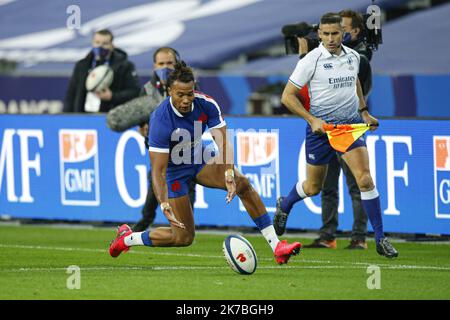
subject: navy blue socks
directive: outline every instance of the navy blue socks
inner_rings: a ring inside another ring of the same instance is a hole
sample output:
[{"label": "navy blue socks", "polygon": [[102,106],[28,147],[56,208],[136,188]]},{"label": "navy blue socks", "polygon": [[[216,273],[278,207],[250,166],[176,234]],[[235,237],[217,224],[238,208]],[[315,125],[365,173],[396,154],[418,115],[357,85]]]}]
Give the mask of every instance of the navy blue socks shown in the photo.
[{"label": "navy blue socks", "polygon": [[382,218],[381,211],[380,200],[378,192],[375,187],[372,191],[361,192],[361,199],[362,205],[368,217],[374,231],[376,243],[378,244],[380,240],[384,237]]},{"label": "navy blue socks", "polygon": [[297,182],[292,189],[289,194],[285,197],[281,203],[281,208],[283,212],[290,213],[291,210],[294,204],[302,200],[307,197],[303,189],[303,183],[301,182]]}]

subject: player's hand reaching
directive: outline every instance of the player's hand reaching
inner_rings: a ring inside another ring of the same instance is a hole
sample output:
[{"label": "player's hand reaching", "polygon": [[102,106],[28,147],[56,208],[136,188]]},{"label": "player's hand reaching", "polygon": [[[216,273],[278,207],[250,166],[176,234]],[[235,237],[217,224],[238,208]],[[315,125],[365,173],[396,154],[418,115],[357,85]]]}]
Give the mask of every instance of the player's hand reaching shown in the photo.
[{"label": "player's hand reaching", "polygon": [[234,169],[227,169],[225,173],[225,182],[227,190],[226,202],[227,204],[230,203],[235,196],[236,194],[236,184],[234,178]]},{"label": "player's hand reaching", "polygon": [[174,215],[171,207],[169,203],[168,202],[165,202],[161,203],[161,209],[164,214],[168,220],[171,226],[177,227],[183,229],[185,229],[186,228],[184,224],[178,221]]},{"label": "player's hand reaching", "polygon": [[312,132],[319,135],[322,135],[326,133],[324,129],[323,128],[323,124],[326,122],[321,119],[317,118],[314,118],[311,122],[310,124]]}]

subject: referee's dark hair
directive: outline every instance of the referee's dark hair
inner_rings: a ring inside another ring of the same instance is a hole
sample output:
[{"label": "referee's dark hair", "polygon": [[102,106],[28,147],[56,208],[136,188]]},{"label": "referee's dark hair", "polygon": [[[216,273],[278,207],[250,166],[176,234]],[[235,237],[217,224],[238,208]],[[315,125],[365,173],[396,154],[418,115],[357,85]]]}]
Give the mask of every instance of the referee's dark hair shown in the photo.
[{"label": "referee's dark hair", "polygon": [[342,22],[342,18],[338,13],[330,12],[325,14],[321,17],[320,24],[341,24]]},{"label": "referee's dark hair", "polygon": [[175,68],[173,72],[169,75],[167,82],[167,87],[171,87],[174,82],[177,81],[185,83],[194,82],[195,82],[193,71],[184,61],[180,61],[175,64]]}]

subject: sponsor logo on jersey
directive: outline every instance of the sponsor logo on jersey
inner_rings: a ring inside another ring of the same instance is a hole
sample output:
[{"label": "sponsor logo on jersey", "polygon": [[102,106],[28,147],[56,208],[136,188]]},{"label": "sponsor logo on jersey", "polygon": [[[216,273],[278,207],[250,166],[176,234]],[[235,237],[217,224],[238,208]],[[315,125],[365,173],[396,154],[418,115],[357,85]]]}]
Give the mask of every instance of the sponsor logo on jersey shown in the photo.
[{"label": "sponsor logo on jersey", "polygon": [[353,61],[353,59],[350,55],[350,57],[348,57],[347,62],[349,65],[352,65]]}]

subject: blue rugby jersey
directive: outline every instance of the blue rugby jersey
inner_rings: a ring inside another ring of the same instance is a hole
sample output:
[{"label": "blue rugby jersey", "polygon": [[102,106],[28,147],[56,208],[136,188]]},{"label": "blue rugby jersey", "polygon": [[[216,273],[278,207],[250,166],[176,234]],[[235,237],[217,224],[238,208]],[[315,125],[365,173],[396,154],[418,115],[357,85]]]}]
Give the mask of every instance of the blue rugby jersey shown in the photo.
[{"label": "blue rugby jersey", "polygon": [[[170,153],[168,166],[171,167],[183,164],[196,164],[203,161],[200,152],[204,151],[201,138],[206,129],[219,128],[227,125],[221,114],[220,108],[215,100],[211,97],[200,92],[195,92],[195,98],[192,104],[191,112],[183,115],[172,105],[171,97],[166,98],[151,114],[149,126],[149,151],[153,152]],[[189,134],[189,140],[187,140],[187,134]]]}]

